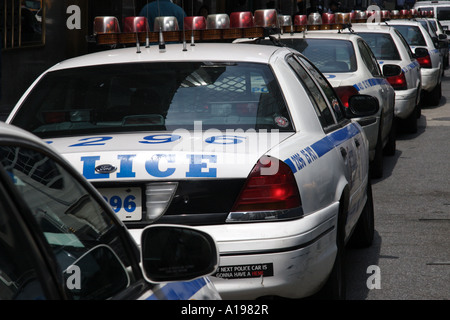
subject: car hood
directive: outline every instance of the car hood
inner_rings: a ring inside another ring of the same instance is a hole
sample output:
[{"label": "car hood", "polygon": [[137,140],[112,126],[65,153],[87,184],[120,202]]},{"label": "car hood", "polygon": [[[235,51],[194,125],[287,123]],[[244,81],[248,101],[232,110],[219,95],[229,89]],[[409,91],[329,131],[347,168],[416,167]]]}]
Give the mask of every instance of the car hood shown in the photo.
[{"label": "car hood", "polygon": [[224,133],[207,131],[198,133],[185,131],[181,132],[160,132],[66,137],[62,138],[45,139],[57,152],[61,154],[87,179],[93,181],[166,180],[200,178],[246,178],[258,159],[271,151],[271,155],[276,157],[276,151],[271,150],[282,141],[294,133],[271,133],[242,132]]}]

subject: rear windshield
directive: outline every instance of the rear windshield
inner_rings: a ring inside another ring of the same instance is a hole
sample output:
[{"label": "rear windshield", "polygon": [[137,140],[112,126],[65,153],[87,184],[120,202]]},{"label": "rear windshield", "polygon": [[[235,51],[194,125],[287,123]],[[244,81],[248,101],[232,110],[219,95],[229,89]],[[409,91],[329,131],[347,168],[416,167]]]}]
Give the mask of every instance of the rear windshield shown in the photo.
[{"label": "rear windshield", "polygon": [[380,33],[361,33],[357,32],[368,44],[378,60],[401,60],[401,58],[397,48],[390,34]]},{"label": "rear windshield", "polygon": [[406,40],[410,46],[426,46],[426,42],[418,26],[404,25],[393,25],[393,27],[399,31],[403,36]]},{"label": "rear windshield", "polygon": [[[357,70],[357,67],[354,48],[351,42],[346,40],[318,39],[279,39],[288,46],[302,53],[323,73],[336,73],[353,72]],[[271,40],[265,40],[269,42]]]},{"label": "rear windshield", "polygon": [[[140,130],[150,131],[173,130],[182,128],[190,130],[201,124],[203,129],[213,128],[222,129],[243,129],[292,131],[291,120],[278,84],[269,66],[264,64],[250,63],[175,62],[171,63],[136,63],[105,65],[68,69],[50,72],[42,78],[23,103],[12,123],[42,137],[52,137],[64,135],[135,131]],[[276,118],[285,117],[290,125],[281,127],[277,125]]]}]

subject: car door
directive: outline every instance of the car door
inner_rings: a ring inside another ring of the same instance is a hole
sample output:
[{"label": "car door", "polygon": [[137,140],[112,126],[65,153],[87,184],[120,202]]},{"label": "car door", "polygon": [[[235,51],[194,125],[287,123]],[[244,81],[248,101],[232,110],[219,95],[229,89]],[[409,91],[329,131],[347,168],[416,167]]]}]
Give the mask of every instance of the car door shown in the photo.
[{"label": "car door", "polygon": [[325,133],[335,148],[337,156],[334,159],[341,162],[347,179],[351,194],[349,208],[349,214],[348,221],[353,224],[350,220],[357,216],[352,214],[361,211],[361,207],[362,187],[363,180],[368,171],[368,166],[360,165],[368,162],[368,158],[367,145],[360,126],[344,118],[339,101],[335,92],[322,74],[306,59],[301,56],[297,56],[287,61],[296,72],[298,76],[306,86],[313,97],[312,101],[317,113]]},{"label": "car door", "polygon": [[[60,298],[73,299],[108,299],[120,294],[122,298],[127,298],[126,292],[142,278],[137,264],[138,258],[128,242],[131,238],[125,239],[122,228],[103,208],[104,204],[96,201],[96,190],[87,188],[62,164],[48,154],[28,146],[7,144],[0,146],[0,168],[2,172],[2,181],[10,191],[15,203],[19,203],[18,216],[24,217],[24,230],[13,234],[31,235],[29,241],[23,245],[27,250],[18,251],[24,261],[29,257],[33,261],[42,261],[41,265],[31,264],[26,275],[34,273],[42,277],[33,277],[22,284],[18,281],[24,276],[17,275],[18,280],[9,275],[11,270],[15,270],[14,256],[1,260],[0,278],[12,288],[24,287],[19,293],[10,295],[11,299],[21,298],[32,299]],[[2,243],[8,241],[8,235],[2,236]],[[17,263],[20,267],[26,263]],[[40,280],[45,278],[44,285]],[[46,279],[53,280],[52,284]]]},{"label": "car door", "polygon": [[376,58],[370,48],[365,41],[359,40],[358,45],[359,50],[362,59],[367,68],[376,81],[373,81],[374,85],[372,86],[373,90],[378,90],[380,91],[374,95],[378,97],[380,104],[380,108],[382,108],[382,123],[381,127],[382,131],[381,138],[382,136],[383,146],[386,144],[393,124],[394,114],[394,106],[395,94],[392,87],[383,76]]}]

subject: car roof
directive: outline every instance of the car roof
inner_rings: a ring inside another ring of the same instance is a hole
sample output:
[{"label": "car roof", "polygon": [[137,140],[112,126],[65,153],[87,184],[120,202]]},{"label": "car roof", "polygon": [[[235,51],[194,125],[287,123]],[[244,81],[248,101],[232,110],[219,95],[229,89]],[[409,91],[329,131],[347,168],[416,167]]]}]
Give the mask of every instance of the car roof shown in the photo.
[{"label": "car roof", "polygon": [[262,63],[268,63],[275,52],[289,52],[294,51],[291,49],[272,46],[256,46],[249,44],[215,43],[196,43],[194,47],[188,43],[186,46],[186,51],[183,51],[183,44],[167,44],[164,51],[160,52],[158,45],[153,44],[148,48],[140,46],[141,53],[137,53],[137,48],[133,47],[118,49],[114,49],[93,53],[70,59],[61,62],[52,67],[49,71],[78,67],[110,64],[123,63],[152,62],[177,61],[238,61]]},{"label": "car roof", "polygon": [[352,24],[352,30],[357,31],[358,31],[362,30],[371,32],[371,31],[379,33],[390,33],[394,32],[395,34],[395,29],[393,26],[387,25],[383,23],[374,23],[369,25],[365,23],[361,23],[359,24]]},{"label": "car roof", "polygon": [[[313,31],[307,31],[306,33],[306,37],[322,38],[326,39],[347,40],[352,40],[361,38],[359,35],[352,33],[348,30],[325,30],[327,31],[319,30],[315,30]],[[294,34],[297,38],[299,37],[303,37],[303,33],[296,33],[298,34]],[[289,38],[290,34],[286,33],[283,36],[283,38]]]}]

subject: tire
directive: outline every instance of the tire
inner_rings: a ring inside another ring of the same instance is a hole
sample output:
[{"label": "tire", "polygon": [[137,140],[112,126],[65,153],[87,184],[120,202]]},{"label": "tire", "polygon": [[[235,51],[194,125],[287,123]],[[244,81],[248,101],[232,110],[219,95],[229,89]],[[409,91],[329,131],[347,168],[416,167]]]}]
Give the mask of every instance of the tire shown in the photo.
[{"label": "tire", "polygon": [[373,242],[374,234],[375,230],[374,225],[374,207],[373,202],[372,189],[370,179],[367,186],[367,200],[364,207],[360,217],[359,218],[354,231],[349,241],[349,245],[356,248],[366,248],[371,246]]},{"label": "tire", "polygon": [[383,150],[383,154],[389,156],[394,156],[396,151],[396,146],[397,126],[397,120],[394,116],[391,129],[389,133],[388,140],[388,141],[384,149]]},{"label": "tire", "polygon": [[380,124],[380,126],[375,151],[375,155],[373,160],[371,161],[370,166],[370,174],[371,178],[377,179],[382,178],[383,174],[383,150],[382,146],[381,129],[382,129]]},{"label": "tire", "polygon": [[416,106],[411,114],[405,119],[402,122],[404,128],[407,133],[413,134],[417,133],[418,129],[418,123],[417,125],[418,119],[417,112],[418,114],[418,107]]},{"label": "tire", "polygon": [[442,89],[441,82],[429,93],[428,100],[429,104],[432,106],[438,106],[441,98],[442,96]]},{"label": "tire", "polygon": [[346,300],[346,289],[345,264],[345,240],[344,238],[345,234],[346,214],[346,210],[341,198],[341,204],[339,212],[336,241],[337,249],[337,253],[333,267],[328,279],[324,286],[314,297],[318,299],[335,300]]}]

